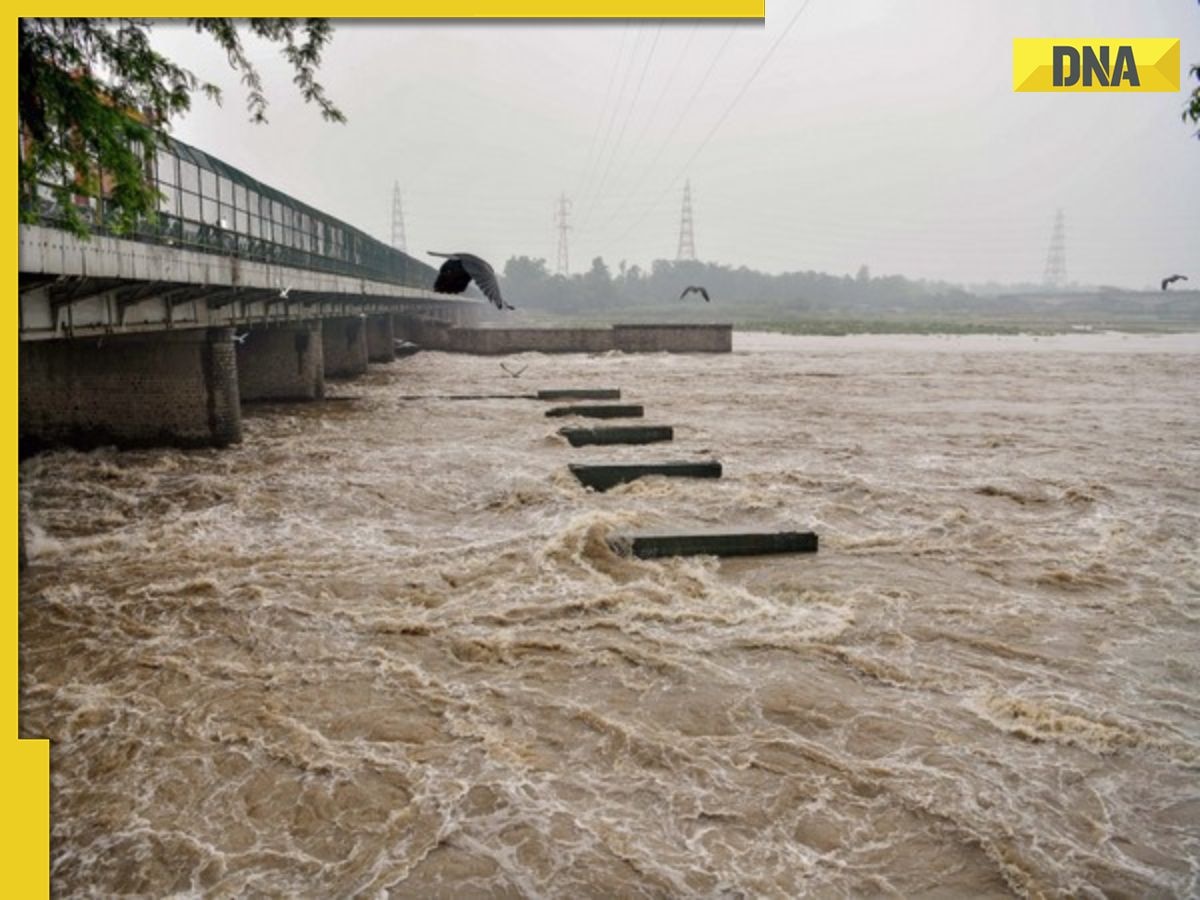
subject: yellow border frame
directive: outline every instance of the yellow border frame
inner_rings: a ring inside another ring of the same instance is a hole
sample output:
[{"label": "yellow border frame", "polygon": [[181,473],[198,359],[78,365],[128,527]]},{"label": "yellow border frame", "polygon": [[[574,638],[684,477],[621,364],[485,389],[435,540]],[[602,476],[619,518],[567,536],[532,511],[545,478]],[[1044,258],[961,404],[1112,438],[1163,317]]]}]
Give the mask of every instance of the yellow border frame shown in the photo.
[{"label": "yellow border frame", "polygon": [[[5,525],[6,560],[3,564],[5,598],[3,624],[0,634],[4,649],[3,675],[0,686],[7,701],[4,717],[8,739],[0,739],[0,763],[3,772],[2,787],[5,803],[2,838],[7,886],[13,897],[49,896],[49,740],[18,740],[19,714],[18,624],[19,620],[19,565],[13,544],[19,543],[19,516],[15,516]],[[18,469],[17,353],[4,355],[0,364],[3,383],[3,444],[6,457]],[[12,205],[4,223],[10,276],[17,280],[18,194],[17,182],[10,182]],[[15,46],[3,73],[5,91],[15,122],[17,89]],[[19,476],[4,489],[4,506],[13,512],[19,503]],[[17,141],[9,140],[8,169],[11,178],[18,166]],[[18,298],[17,285],[13,282],[13,299]],[[18,303],[13,303],[13,313],[18,313]],[[19,321],[13,324],[19,332]]]}]

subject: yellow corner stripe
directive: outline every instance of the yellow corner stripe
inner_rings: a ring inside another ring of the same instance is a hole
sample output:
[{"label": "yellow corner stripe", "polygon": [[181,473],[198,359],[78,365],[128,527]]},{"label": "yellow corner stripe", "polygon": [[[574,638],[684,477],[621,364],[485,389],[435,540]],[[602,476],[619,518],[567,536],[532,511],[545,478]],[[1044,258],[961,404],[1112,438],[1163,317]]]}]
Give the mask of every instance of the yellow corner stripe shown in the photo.
[{"label": "yellow corner stripe", "polygon": [[[765,20],[766,0],[407,0],[399,3],[349,3],[340,13],[340,19],[402,20],[407,19],[749,19]],[[162,5],[141,2],[118,4],[118,12],[123,15],[161,16]],[[247,15],[245,9],[228,9],[218,3],[211,11],[215,14]],[[320,8],[306,9],[310,4],[302,4],[292,9],[294,15],[322,13]],[[83,4],[68,3],[69,8],[77,7],[80,14],[86,12]]]}]

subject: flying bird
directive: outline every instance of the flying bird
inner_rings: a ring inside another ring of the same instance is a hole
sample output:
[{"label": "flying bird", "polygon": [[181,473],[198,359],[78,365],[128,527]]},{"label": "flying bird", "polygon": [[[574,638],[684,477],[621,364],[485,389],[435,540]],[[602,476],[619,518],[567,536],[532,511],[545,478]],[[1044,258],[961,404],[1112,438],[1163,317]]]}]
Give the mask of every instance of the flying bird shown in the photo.
[{"label": "flying bird", "polygon": [[1168,289],[1168,285],[1180,280],[1188,280],[1187,275],[1177,274],[1172,275],[1163,279],[1161,283],[1161,289],[1164,291]]},{"label": "flying bird", "polygon": [[683,299],[687,294],[695,292],[701,294],[706,302],[710,302],[710,298],[706,289],[702,286],[687,286],[680,295],[679,299]]},{"label": "flying bird", "polygon": [[289,293],[291,289],[290,285],[281,290],[279,294],[280,298],[287,299]]},{"label": "flying bird", "polygon": [[507,366],[502,361],[499,366],[513,378],[517,378],[524,372],[528,365],[522,367],[514,371]]},{"label": "flying bird", "polygon": [[447,259],[439,270],[434,286],[434,292],[457,294],[463,292],[472,279],[497,309],[515,309],[502,298],[494,270],[491,265],[479,257],[468,253],[444,253],[429,251],[430,255]]},{"label": "flying bird", "polygon": [[235,333],[233,336],[233,340],[240,345],[244,343],[250,334],[250,330],[240,334]]}]

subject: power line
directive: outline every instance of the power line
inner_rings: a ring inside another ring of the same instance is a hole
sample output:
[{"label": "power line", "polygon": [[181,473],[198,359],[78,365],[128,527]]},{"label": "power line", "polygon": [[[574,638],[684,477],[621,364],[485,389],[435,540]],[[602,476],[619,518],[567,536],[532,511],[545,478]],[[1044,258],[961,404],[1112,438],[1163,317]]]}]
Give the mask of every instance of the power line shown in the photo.
[{"label": "power line", "polygon": [[[805,0],[776,40],[771,46],[708,133],[696,148],[675,177],[664,188],[655,201],[655,207],[686,172],[729,116],[762,70],[812,1]],[[644,220],[648,211],[633,222],[613,243],[622,239]]]},{"label": "power line", "polygon": [[812,0],[805,0],[802,4],[773,45],[769,49],[750,76],[746,80],[722,115],[713,126],[684,166],[685,171],[705,147],[721,126],[727,119],[749,88],[807,8]]},{"label": "power line", "polygon": [[643,63],[637,84],[632,98],[627,107],[617,139],[613,146],[607,162],[593,195],[593,203],[586,208],[586,218],[590,216],[597,199],[601,196],[610,171],[623,141],[634,108],[641,94],[651,62],[661,36],[662,24],[660,23],[656,29],[653,41]]},{"label": "power line", "polygon": [[[699,82],[659,146],[657,151],[634,186],[634,192],[641,186],[660,159],[705,86],[737,30],[737,26],[731,26],[724,40],[713,57]],[[604,230],[629,205],[626,203],[617,208],[601,226],[599,230]]]},{"label": "power line", "polygon": [[606,88],[605,95],[591,140],[586,158],[581,174],[581,182],[577,188],[581,190],[583,186],[583,182],[590,173],[597,141],[605,119],[605,112],[607,111],[613,85],[622,60],[630,29],[630,23],[627,19],[622,35],[621,43],[612,67]]},{"label": "power line", "polygon": [[645,31],[639,27],[631,52],[624,68],[621,84],[609,113],[604,135],[598,152],[591,167],[585,172],[578,192],[578,196],[584,196],[585,189],[590,192],[592,186],[588,183],[604,157],[621,106],[621,102],[624,97],[639,49],[644,37]]},{"label": "power line", "polygon": [[631,157],[633,150],[641,145],[651,125],[657,121],[657,114],[670,87],[688,55],[700,26],[698,22],[692,26],[682,50],[677,58],[658,95],[650,112],[646,118],[641,129],[636,136],[628,152]]}]

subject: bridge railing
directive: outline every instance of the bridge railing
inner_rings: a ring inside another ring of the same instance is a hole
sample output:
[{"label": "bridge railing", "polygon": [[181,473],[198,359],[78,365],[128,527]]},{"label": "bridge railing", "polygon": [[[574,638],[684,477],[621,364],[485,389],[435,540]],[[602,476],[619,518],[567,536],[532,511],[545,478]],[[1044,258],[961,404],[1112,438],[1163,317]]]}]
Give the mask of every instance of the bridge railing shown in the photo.
[{"label": "bridge railing", "polygon": [[[199,149],[172,138],[147,161],[146,175],[159,194],[158,213],[118,236],[177,247],[377,280],[426,289],[433,285],[435,269],[345,223],[295,199]],[[51,184],[39,185],[36,197],[23,197],[23,210],[45,225],[65,225],[69,218],[55,199]],[[94,233],[115,234],[107,198],[76,195],[73,203]]]}]

